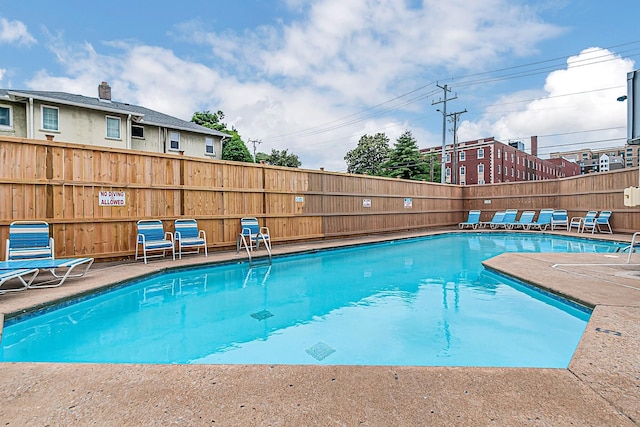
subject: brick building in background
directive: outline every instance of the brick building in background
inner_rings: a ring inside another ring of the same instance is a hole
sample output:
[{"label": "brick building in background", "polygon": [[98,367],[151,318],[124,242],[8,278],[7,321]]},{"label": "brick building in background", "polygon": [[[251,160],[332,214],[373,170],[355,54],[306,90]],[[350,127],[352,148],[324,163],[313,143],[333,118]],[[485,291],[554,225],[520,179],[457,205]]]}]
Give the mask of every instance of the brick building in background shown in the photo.
[{"label": "brick building in background", "polygon": [[[537,155],[537,136],[531,136],[531,155],[525,152],[523,143],[519,141],[506,144],[496,140],[492,137],[458,143],[456,147],[451,144],[445,147],[445,162],[444,166],[445,182],[463,185],[485,184],[507,182],[545,180],[580,175],[580,165],[564,158],[548,159],[540,159]],[[425,154],[435,153],[440,162],[442,152],[440,147],[431,147],[420,151]]]},{"label": "brick building in background", "polygon": [[549,158],[563,158],[574,161],[580,165],[582,174],[601,172],[639,166],[640,148],[638,145],[631,145],[625,144],[625,147],[600,149],[587,149],[559,152],[552,152]]}]

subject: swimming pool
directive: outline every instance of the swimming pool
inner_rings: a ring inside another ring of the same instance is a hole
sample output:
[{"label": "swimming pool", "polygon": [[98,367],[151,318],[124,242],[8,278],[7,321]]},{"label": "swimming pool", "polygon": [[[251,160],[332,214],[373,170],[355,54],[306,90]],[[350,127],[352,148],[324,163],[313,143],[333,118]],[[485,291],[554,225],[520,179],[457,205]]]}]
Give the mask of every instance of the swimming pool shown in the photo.
[{"label": "swimming pool", "polygon": [[475,366],[567,367],[590,315],[589,311],[482,269],[481,261],[506,251],[606,252],[615,250],[615,244],[555,236],[511,233],[458,233],[275,258],[273,265],[250,268],[245,264],[231,264],[180,270],[152,277],[45,313],[5,324],[0,355],[1,361],[36,361],[118,363],[228,363]]}]

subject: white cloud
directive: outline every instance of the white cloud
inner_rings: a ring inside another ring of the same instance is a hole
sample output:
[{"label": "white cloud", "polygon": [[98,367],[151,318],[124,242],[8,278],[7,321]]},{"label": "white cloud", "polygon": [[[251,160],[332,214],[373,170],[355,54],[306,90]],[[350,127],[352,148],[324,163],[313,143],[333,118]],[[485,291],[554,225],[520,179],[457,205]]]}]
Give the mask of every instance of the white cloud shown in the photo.
[{"label": "white cloud", "polygon": [[29,33],[25,24],[20,21],[10,21],[5,18],[0,18],[0,43],[23,45],[29,46],[33,44],[37,43],[36,39]]},{"label": "white cloud", "polygon": [[[188,120],[196,110],[225,111],[225,121],[239,130],[243,137],[264,140],[259,150],[286,149],[300,156],[304,167],[313,168],[323,166],[330,170],[346,170],[343,158],[364,133],[386,132],[392,142],[407,128],[420,142],[422,138],[440,141],[439,130],[432,136],[428,130],[411,127],[398,109],[359,121],[352,113],[362,111],[429,82],[435,76],[455,70],[479,70],[482,66],[491,67],[503,56],[526,56],[535,51],[538,42],[560,35],[563,29],[540,21],[533,10],[507,0],[424,2],[412,8],[405,0],[317,0],[310,2],[287,0],[295,14],[289,24],[278,23],[238,33],[207,32],[199,23],[187,22],[172,29],[184,32],[181,41],[208,45],[213,59],[186,59],[163,47],[116,42],[107,45],[115,54],[87,43],[73,46],[53,36],[49,47],[66,71],[65,76],[54,76],[42,69],[28,84],[33,89],[66,91],[96,97],[98,84],[105,79],[112,87],[113,99],[138,104]],[[413,104],[402,107],[409,111],[425,107]]]},{"label": "white cloud", "polygon": [[[536,94],[528,92],[510,94],[497,100],[494,106],[488,108],[482,119],[475,122],[464,121],[460,127],[459,140],[463,141],[489,136],[493,136],[502,141],[526,138],[533,135],[539,135],[538,146],[540,155],[544,156],[556,151],[567,151],[584,147],[594,148],[620,146],[624,144],[623,140],[611,141],[626,138],[626,103],[618,102],[617,98],[626,92],[626,75],[635,68],[632,60],[622,58],[605,49],[597,48],[589,48],[568,59],[566,68],[550,72],[546,79],[544,89]],[[499,113],[504,109],[517,111]]]}]

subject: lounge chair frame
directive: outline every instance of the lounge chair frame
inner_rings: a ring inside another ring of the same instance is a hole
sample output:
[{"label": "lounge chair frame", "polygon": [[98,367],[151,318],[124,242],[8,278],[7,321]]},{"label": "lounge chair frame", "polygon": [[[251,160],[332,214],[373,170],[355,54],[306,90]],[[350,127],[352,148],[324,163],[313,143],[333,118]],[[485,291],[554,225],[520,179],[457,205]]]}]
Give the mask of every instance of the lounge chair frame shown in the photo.
[{"label": "lounge chair frame", "polygon": [[565,209],[555,209],[553,212],[551,222],[551,230],[555,230],[556,228],[560,228],[565,229],[569,232],[569,223],[568,214]]},{"label": "lounge chair frame", "polygon": [[195,253],[199,253],[201,248],[203,248],[204,256],[208,256],[206,233],[204,230],[199,230],[197,222],[195,219],[176,219],[174,222],[175,240],[178,248],[178,256],[181,260],[183,254]]},{"label": "lounge chair frame", "polygon": [[241,231],[238,237],[237,244],[237,252],[244,247],[245,247],[252,251],[254,248],[258,250],[261,240],[269,252],[271,251],[271,246],[270,233],[268,227],[259,225],[257,218],[253,217],[245,217],[241,219]]},{"label": "lounge chair frame", "polygon": [[475,230],[476,229],[477,229],[480,223],[480,219],[481,211],[479,210],[470,210],[469,212],[467,221],[459,223],[458,225],[460,229],[470,228]]},{"label": "lounge chair frame", "polygon": [[[29,288],[32,283],[39,273],[39,269],[24,269],[2,270],[0,272],[0,294],[12,292],[21,291]],[[7,288],[1,289],[4,284],[12,279],[16,279],[20,282],[21,286],[17,288]],[[33,275],[29,278],[26,276]],[[25,280],[26,277],[29,280]]]},{"label": "lounge chair frame", "polygon": [[531,223],[530,228],[532,230],[544,231],[551,226],[552,217],[554,209],[541,209],[538,215],[538,219],[534,222]]},{"label": "lounge chair frame", "polygon": [[597,226],[596,222],[598,215],[598,211],[588,211],[586,215],[582,219],[581,230],[578,230],[583,233],[587,230],[590,230],[592,234],[596,232]]},{"label": "lounge chair frame", "polygon": [[[612,229],[610,223],[610,218],[613,212],[609,211],[601,211],[598,215],[596,219],[596,227],[598,232],[612,234]],[[592,234],[593,232],[596,230],[592,230]]]},{"label": "lounge chair frame", "polygon": [[490,221],[480,221],[479,223],[479,227],[481,228],[485,228],[488,226],[492,229],[491,225],[494,224],[502,223],[505,213],[505,211],[496,211]]},{"label": "lounge chair frame", "polygon": [[533,222],[535,215],[535,211],[523,211],[519,219],[513,222],[505,224],[505,227],[510,230],[516,229],[520,228],[524,230],[528,230]]},{"label": "lounge chair frame", "polygon": [[94,261],[94,258],[61,258],[57,259],[42,259],[16,260],[0,262],[0,272],[8,270],[19,269],[35,269],[48,271],[55,279],[42,282],[33,283],[33,280],[27,284],[27,288],[46,288],[57,287],[61,285],[70,277],[79,277],[83,276],[88,272]]},{"label": "lounge chair frame", "polygon": [[[167,251],[171,251],[173,260],[175,261],[175,249],[173,233],[164,230],[163,222],[159,220],[139,220],[137,223],[137,234],[136,241],[135,260],[142,259],[146,265],[149,258],[161,257],[165,257]],[[149,253],[156,253],[161,252],[155,255],[149,255]],[[141,248],[142,255],[138,254]]]}]

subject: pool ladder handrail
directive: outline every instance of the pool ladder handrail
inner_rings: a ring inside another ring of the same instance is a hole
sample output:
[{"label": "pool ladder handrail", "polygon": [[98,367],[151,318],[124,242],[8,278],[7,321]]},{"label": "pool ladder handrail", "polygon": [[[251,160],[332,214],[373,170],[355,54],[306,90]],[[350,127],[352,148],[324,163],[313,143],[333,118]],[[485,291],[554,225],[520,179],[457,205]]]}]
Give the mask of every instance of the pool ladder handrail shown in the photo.
[{"label": "pool ladder handrail", "polygon": [[637,246],[640,246],[640,238],[637,238],[640,236],[640,232],[635,232],[632,236],[631,243],[627,246],[624,247],[619,250],[619,252],[623,252],[627,250],[629,250],[629,254],[627,258],[627,264],[631,263],[630,262],[632,253],[635,251]]},{"label": "pool ladder handrail", "polygon": [[[251,236],[244,235],[244,233],[240,233],[238,237],[237,250],[237,254],[240,249],[244,247],[247,253],[250,267],[253,263],[253,259],[251,253],[253,251],[253,247],[251,243],[247,242],[246,238]],[[263,234],[260,232],[256,240],[256,249],[259,243],[258,243],[261,238],[262,240],[267,251],[268,255],[269,264],[272,264],[272,256],[270,244],[270,240],[259,237]]]}]

